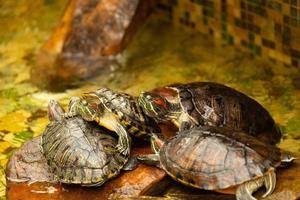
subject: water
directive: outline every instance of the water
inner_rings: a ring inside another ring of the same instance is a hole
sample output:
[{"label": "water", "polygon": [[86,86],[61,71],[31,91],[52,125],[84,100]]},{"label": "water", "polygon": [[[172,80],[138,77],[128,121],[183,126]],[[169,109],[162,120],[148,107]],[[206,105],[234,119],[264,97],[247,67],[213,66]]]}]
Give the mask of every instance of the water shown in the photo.
[{"label": "water", "polygon": [[78,88],[59,93],[50,93],[39,89],[30,83],[29,73],[35,62],[35,56],[39,48],[49,36],[53,28],[63,11],[67,0],[8,1],[0,0],[0,118],[0,165],[1,169],[0,190],[0,197],[5,198],[5,180],[4,171],[9,156],[27,140],[40,134],[48,122],[46,111],[47,102],[51,98],[59,100],[63,105],[67,105],[69,97],[104,86],[136,95],[143,90],[147,90],[172,83],[183,83],[195,81],[213,81],[223,83],[241,91],[257,100],[268,109],[284,134],[284,138],[280,145],[284,149],[300,154],[300,80],[299,71],[265,59],[253,57],[228,46],[215,48],[211,40],[200,34],[179,30],[173,27],[166,21],[153,17],[148,22],[139,32],[124,54],[125,66],[107,78],[100,76],[80,84]]}]

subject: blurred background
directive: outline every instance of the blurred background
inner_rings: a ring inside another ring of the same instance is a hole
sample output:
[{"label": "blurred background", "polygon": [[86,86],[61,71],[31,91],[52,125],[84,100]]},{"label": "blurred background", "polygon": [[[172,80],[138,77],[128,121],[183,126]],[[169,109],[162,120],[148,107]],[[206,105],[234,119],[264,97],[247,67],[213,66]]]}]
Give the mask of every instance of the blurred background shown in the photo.
[{"label": "blurred background", "polygon": [[[184,83],[198,81],[210,81],[222,83],[241,91],[258,101],[271,113],[284,135],[279,147],[300,154],[300,0],[235,0],[231,1],[221,0],[170,0],[128,1],[50,0],[26,0],[10,1],[0,0],[0,165],[1,169],[0,184],[0,199],[5,197],[5,177],[4,173],[8,157],[27,140],[40,134],[48,123],[47,112],[46,113],[48,99],[56,99],[66,106],[71,96],[94,90],[104,86],[138,96],[140,92],[173,83]],[[111,5],[106,7],[105,3]]]}]

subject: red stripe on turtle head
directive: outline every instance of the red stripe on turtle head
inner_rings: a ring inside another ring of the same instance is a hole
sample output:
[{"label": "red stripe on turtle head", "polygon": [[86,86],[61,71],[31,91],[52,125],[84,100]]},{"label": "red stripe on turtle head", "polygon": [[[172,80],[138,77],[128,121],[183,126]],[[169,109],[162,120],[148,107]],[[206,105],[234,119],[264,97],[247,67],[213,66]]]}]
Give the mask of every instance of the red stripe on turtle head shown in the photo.
[{"label": "red stripe on turtle head", "polygon": [[151,91],[152,93],[160,95],[168,99],[170,98],[174,98],[178,96],[178,92],[172,88],[166,87],[162,87],[164,88],[157,88]]},{"label": "red stripe on turtle head", "polygon": [[153,102],[157,105],[158,105],[166,109],[168,109],[166,102],[166,101],[160,98],[159,99],[155,99]]}]

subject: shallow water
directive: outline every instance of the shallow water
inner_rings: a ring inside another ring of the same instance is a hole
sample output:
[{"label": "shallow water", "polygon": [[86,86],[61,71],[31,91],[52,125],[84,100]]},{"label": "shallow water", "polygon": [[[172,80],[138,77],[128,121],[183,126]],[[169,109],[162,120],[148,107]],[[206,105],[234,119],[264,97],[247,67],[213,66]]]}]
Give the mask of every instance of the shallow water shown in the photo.
[{"label": "shallow water", "polygon": [[47,39],[64,8],[67,0],[8,1],[0,0],[0,119],[0,164],[1,168],[0,197],[5,198],[5,181],[4,170],[9,156],[27,140],[41,133],[48,122],[46,114],[47,101],[51,98],[58,100],[66,106],[68,99],[72,96],[104,86],[137,95],[141,90],[147,90],[175,82],[210,81],[220,82],[237,89],[254,98],[268,109],[280,127],[284,135],[284,139],[279,146],[285,149],[300,154],[300,78],[299,71],[268,60],[253,57],[228,46],[215,48],[211,40],[202,35],[176,29],[167,22],[153,17],[148,22],[139,32],[124,54],[125,66],[118,70],[108,78],[101,76],[81,83],[77,89],[73,89],[60,93],[51,93],[40,90],[30,83],[29,71],[35,62],[35,56],[43,42]]}]

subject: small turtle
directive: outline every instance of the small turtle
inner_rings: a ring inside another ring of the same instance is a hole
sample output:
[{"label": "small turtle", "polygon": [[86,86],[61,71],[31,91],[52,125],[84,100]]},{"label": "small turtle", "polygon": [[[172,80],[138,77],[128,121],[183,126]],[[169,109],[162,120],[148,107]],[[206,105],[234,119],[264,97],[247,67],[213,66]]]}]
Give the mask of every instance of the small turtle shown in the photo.
[{"label": "small turtle", "polygon": [[80,97],[73,97],[69,105],[70,115],[78,115],[82,116],[85,120],[90,121],[96,121],[99,125],[117,133],[119,136],[119,141],[117,147],[121,152],[128,154],[130,150],[130,146],[131,140],[129,134],[136,137],[143,137],[151,133],[155,133],[159,134],[161,131],[157,123],[151,118],[144,114],[142,109],[138,105],[137,98],[124,93],[118,93],[111,90],[107,88],[103,88],[93,92],[87,93]]},{"label": "small turtle", "polygon": [[48,107],[48,114],[50,122],[41,136],[41,144],[44,155],[48,163],[54,174],[56,174],[60,182],[70,184],[80,184],[86,186],[99,186],[108,180],[118,175],[121,169],[130,170],[134,168],[131,161],[129,163],[129,154],[125,155],[120,153],[116,148],[117,143],[117,139],[112,136],[112,134],[107,131],[100,129],[98,126],[86,121],[79,117],[74,117],[65,119],[63,116],[64,112],[63,108],[55,100],[50,100]]},{"label": "small turtle", "polygon": [[211,126],[228,127],[235,130],[241,130],[262,140],[271,144],[275,144],[279,142],[281,138],[281,133],[274,121],[266,109],[253,99],[236,90],[221,84],[209,82],[198,82],[194,83],[172,85],[160,89],[160,93],[154,92],[142,92],[139,98],[139,103],[144,110],[146,114],[158,121],[167,121],[171,120],[174,124],[178,126],[180,130],[185,130],[197,126]]},{"label": "small turtle", "polygon": [[[263,143],[252,136],[243,132],[232,131],[224,127],[213,127],[205,126],[203,127],[196,127],[192,129],[184,131],[168,141],[163,141],[153,134],[152,141],[152,146],[156,154],[145,155],[138,158],[141,162],[158,166],[165,170],[172,178],[188,186],[208,190],[212,190],[223,193],[235,193],[238,200],[254,200],[252,193],[264,185],[266,187],[266,191],[263,197],[265,197],[272,193],[276,185],[276,179],[275,168],[281,165],[281,154],[279,149],[273,145]],[[289,158],[284,160],[284,165],[294,159]]]}]

